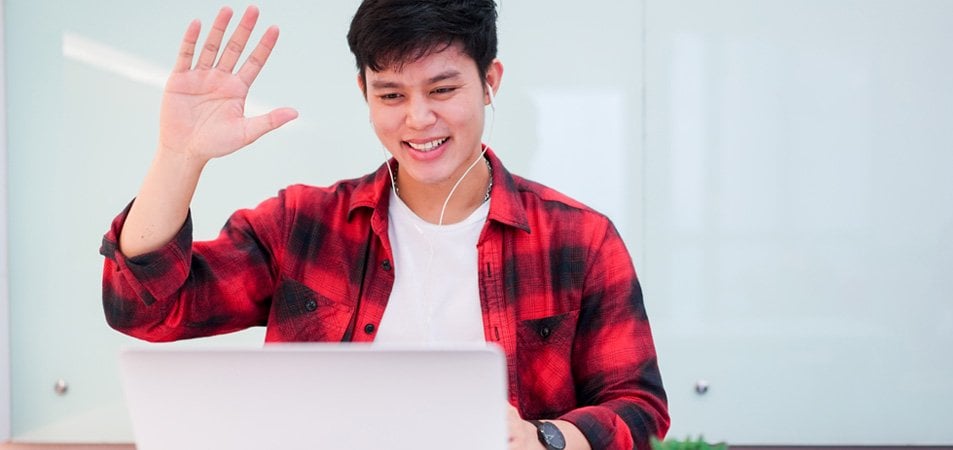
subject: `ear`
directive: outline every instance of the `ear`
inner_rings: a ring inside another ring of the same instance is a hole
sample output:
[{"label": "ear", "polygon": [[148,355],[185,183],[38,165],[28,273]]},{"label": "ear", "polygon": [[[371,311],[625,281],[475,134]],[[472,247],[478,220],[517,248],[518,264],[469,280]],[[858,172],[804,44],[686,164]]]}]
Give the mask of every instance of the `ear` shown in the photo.
[{"label": "ear", "polygon": [[[494,59],[490,64],[487,70],[485,82],[493,92],[495,98],[500,86],[504,68],[503,65],[499,59]],[[484,105],[490,105],[490,98],[489,93],[485,93],[484,98]]]},{"label": "ear", "polygon": [[366,83],[364,74],[361,72],[359,72],[356,77],[357,84],[366,102],[367,98]]}]

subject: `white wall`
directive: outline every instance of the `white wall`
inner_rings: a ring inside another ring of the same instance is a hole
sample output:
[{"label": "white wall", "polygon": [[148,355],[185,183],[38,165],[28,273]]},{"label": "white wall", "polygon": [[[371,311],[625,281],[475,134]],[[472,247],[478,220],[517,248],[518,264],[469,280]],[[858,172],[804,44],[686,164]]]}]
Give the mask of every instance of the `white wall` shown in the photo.
[{"label": "white wall", "polygon": [[[950,82],[953,49],[953,2],[942,0],[809,0],[787,1],[741,0],[648,0],[646,18],[646,193],[643,279],[672,405],[674,435],[703,432],[706,437],[740,443],[858,444],[952,444],[949,407],[953,400],[953,276],[953,190],[949,181],[953,168],[953,86]],[[707,395],[697,395],[691,387],[701,378],[712,384]]]},{"label": "white wall", "polygon": [[9,306],[7,240],[7,190],[6,163],[7,159],[6,142],[6,105],[5,92],[6,88],[5,77],[4,8],[4,2],[0,0],[0,442],[6,441],[10,436],[10,379],[9,352],[10,348],[9,321]]}]

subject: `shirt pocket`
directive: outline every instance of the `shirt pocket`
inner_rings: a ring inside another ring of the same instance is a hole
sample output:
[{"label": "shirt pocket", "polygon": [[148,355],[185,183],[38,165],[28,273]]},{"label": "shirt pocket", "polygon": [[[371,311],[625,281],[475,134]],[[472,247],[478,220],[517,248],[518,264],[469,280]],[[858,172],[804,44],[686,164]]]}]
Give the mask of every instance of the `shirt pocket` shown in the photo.
[{"label": "shirt pocket", "polygon": [[272,342],[279,341],[326,342],[341,341],[350,321],[352,308],[324,296],[299,281],[283,277],[272,299],[272,308],[268,325],[267,340]]},{"label": "shirt pocket", "polygon": [[532,419],[554,419],[576,407],[576,399],[571,366],[572,348],[579,314],[578,310],[552,316],[519,321],[517,329],[518,344],[517,349],[519,380],[519,393],[520,411],[524,417]]}]

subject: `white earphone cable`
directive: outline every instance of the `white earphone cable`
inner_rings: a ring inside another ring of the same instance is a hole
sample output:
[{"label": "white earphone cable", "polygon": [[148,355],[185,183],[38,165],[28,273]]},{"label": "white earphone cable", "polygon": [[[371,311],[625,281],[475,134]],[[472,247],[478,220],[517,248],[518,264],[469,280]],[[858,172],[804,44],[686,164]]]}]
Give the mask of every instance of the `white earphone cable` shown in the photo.
[{"label": "white earphone cable", "polygon": [[492,87],[487,82],[486,86],[490,101],[490,105],[492,113],[490,125],[486,143],[482,145],[482,150],[480,154],[470,165],[453,186],[443,204],[437,225],[443,225],[444,216],[450,199],[462,181],[466,176],[477,164],[480,160],[484,158],[486,152],[489,147],[489,143],[492,138],[494,123],[495,125],[495,105]]}]

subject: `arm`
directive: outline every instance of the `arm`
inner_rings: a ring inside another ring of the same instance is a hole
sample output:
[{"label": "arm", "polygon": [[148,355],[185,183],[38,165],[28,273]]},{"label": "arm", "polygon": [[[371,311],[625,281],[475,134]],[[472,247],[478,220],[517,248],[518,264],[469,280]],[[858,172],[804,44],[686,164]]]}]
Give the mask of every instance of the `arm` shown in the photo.
[{"label": "arm", "polygon": [[615,228],[608,222],[588,265],[572,357],[572,367],[579,404],[588,405],[571,411],[558,418],[574,424],[586,437],[593,449],[633,449],[648,450],[651,437],[663,438],[670,424],[666,398],[660,375],[654,343],[643,302],[641,289],[631,258]]},{"label": "arm", "polygon": [[277,40],[278,30],[275,26],[268,29],[243,65],[233,72],[258,18],[258,9],[249,6],[236,30],[219,57],[219,51],[225,30],[232,16],[231,9],[222,7],[193,68],[193,59],[200,30],[199,21],[192,22],[186,31],[174,69],[167,82],[161,106],[159,142],[154,159],[122,228],[119,245],[125,256],[133,257],[159,249],[173,238],[185,222],[189,206],[203,168],[210,159],[229,154],[253,142],[266,133],[279,127],[298,116],[292,108],[279,108],[263,116],[244,118],[244,104],[249,89],[268,58]]},{"label": "arm", "polygon": [[253,209],[236,211],[229,219],[216,239],[203,242],[192,242],[191,221],[187,216],[184,224],[171,241],[155,251],[134,257],[127,257],[118,250],[118,236],[128,215],[128,208],[116,218],[104,238],[100,253],[105,256],[102,291],[103,307],[107,323],[118,331],[143,340],[161,342],[223,334],[267,323],[275,288],[277,266],[282,256],[273,252],[284,247],[287,192],[282,190],[278,196],[266,200]]},{"label": "arm", "polygon": [[[668,427],[668,412],[658,368],[653,340],[632,260],[614,227],[604,216],[588,213],[555,222],[568,225],[552,229],[553,242],[545,247],[539,264],[533,259],[520,262],[521,271],[512,278],[524,287],[515,294],[532,299],[516,324],[515,337],[517,348],[509,358],[519,366],[516,401],[519,413],[511,412],[510,421],[511,449],[540,449],[534,427],[519,418],[541,419],[557,425],[567,441],[567,448],[613,450],[648,449],[651,436],[663,437]],[[549,289],[540,295],[537,289]]]}]

